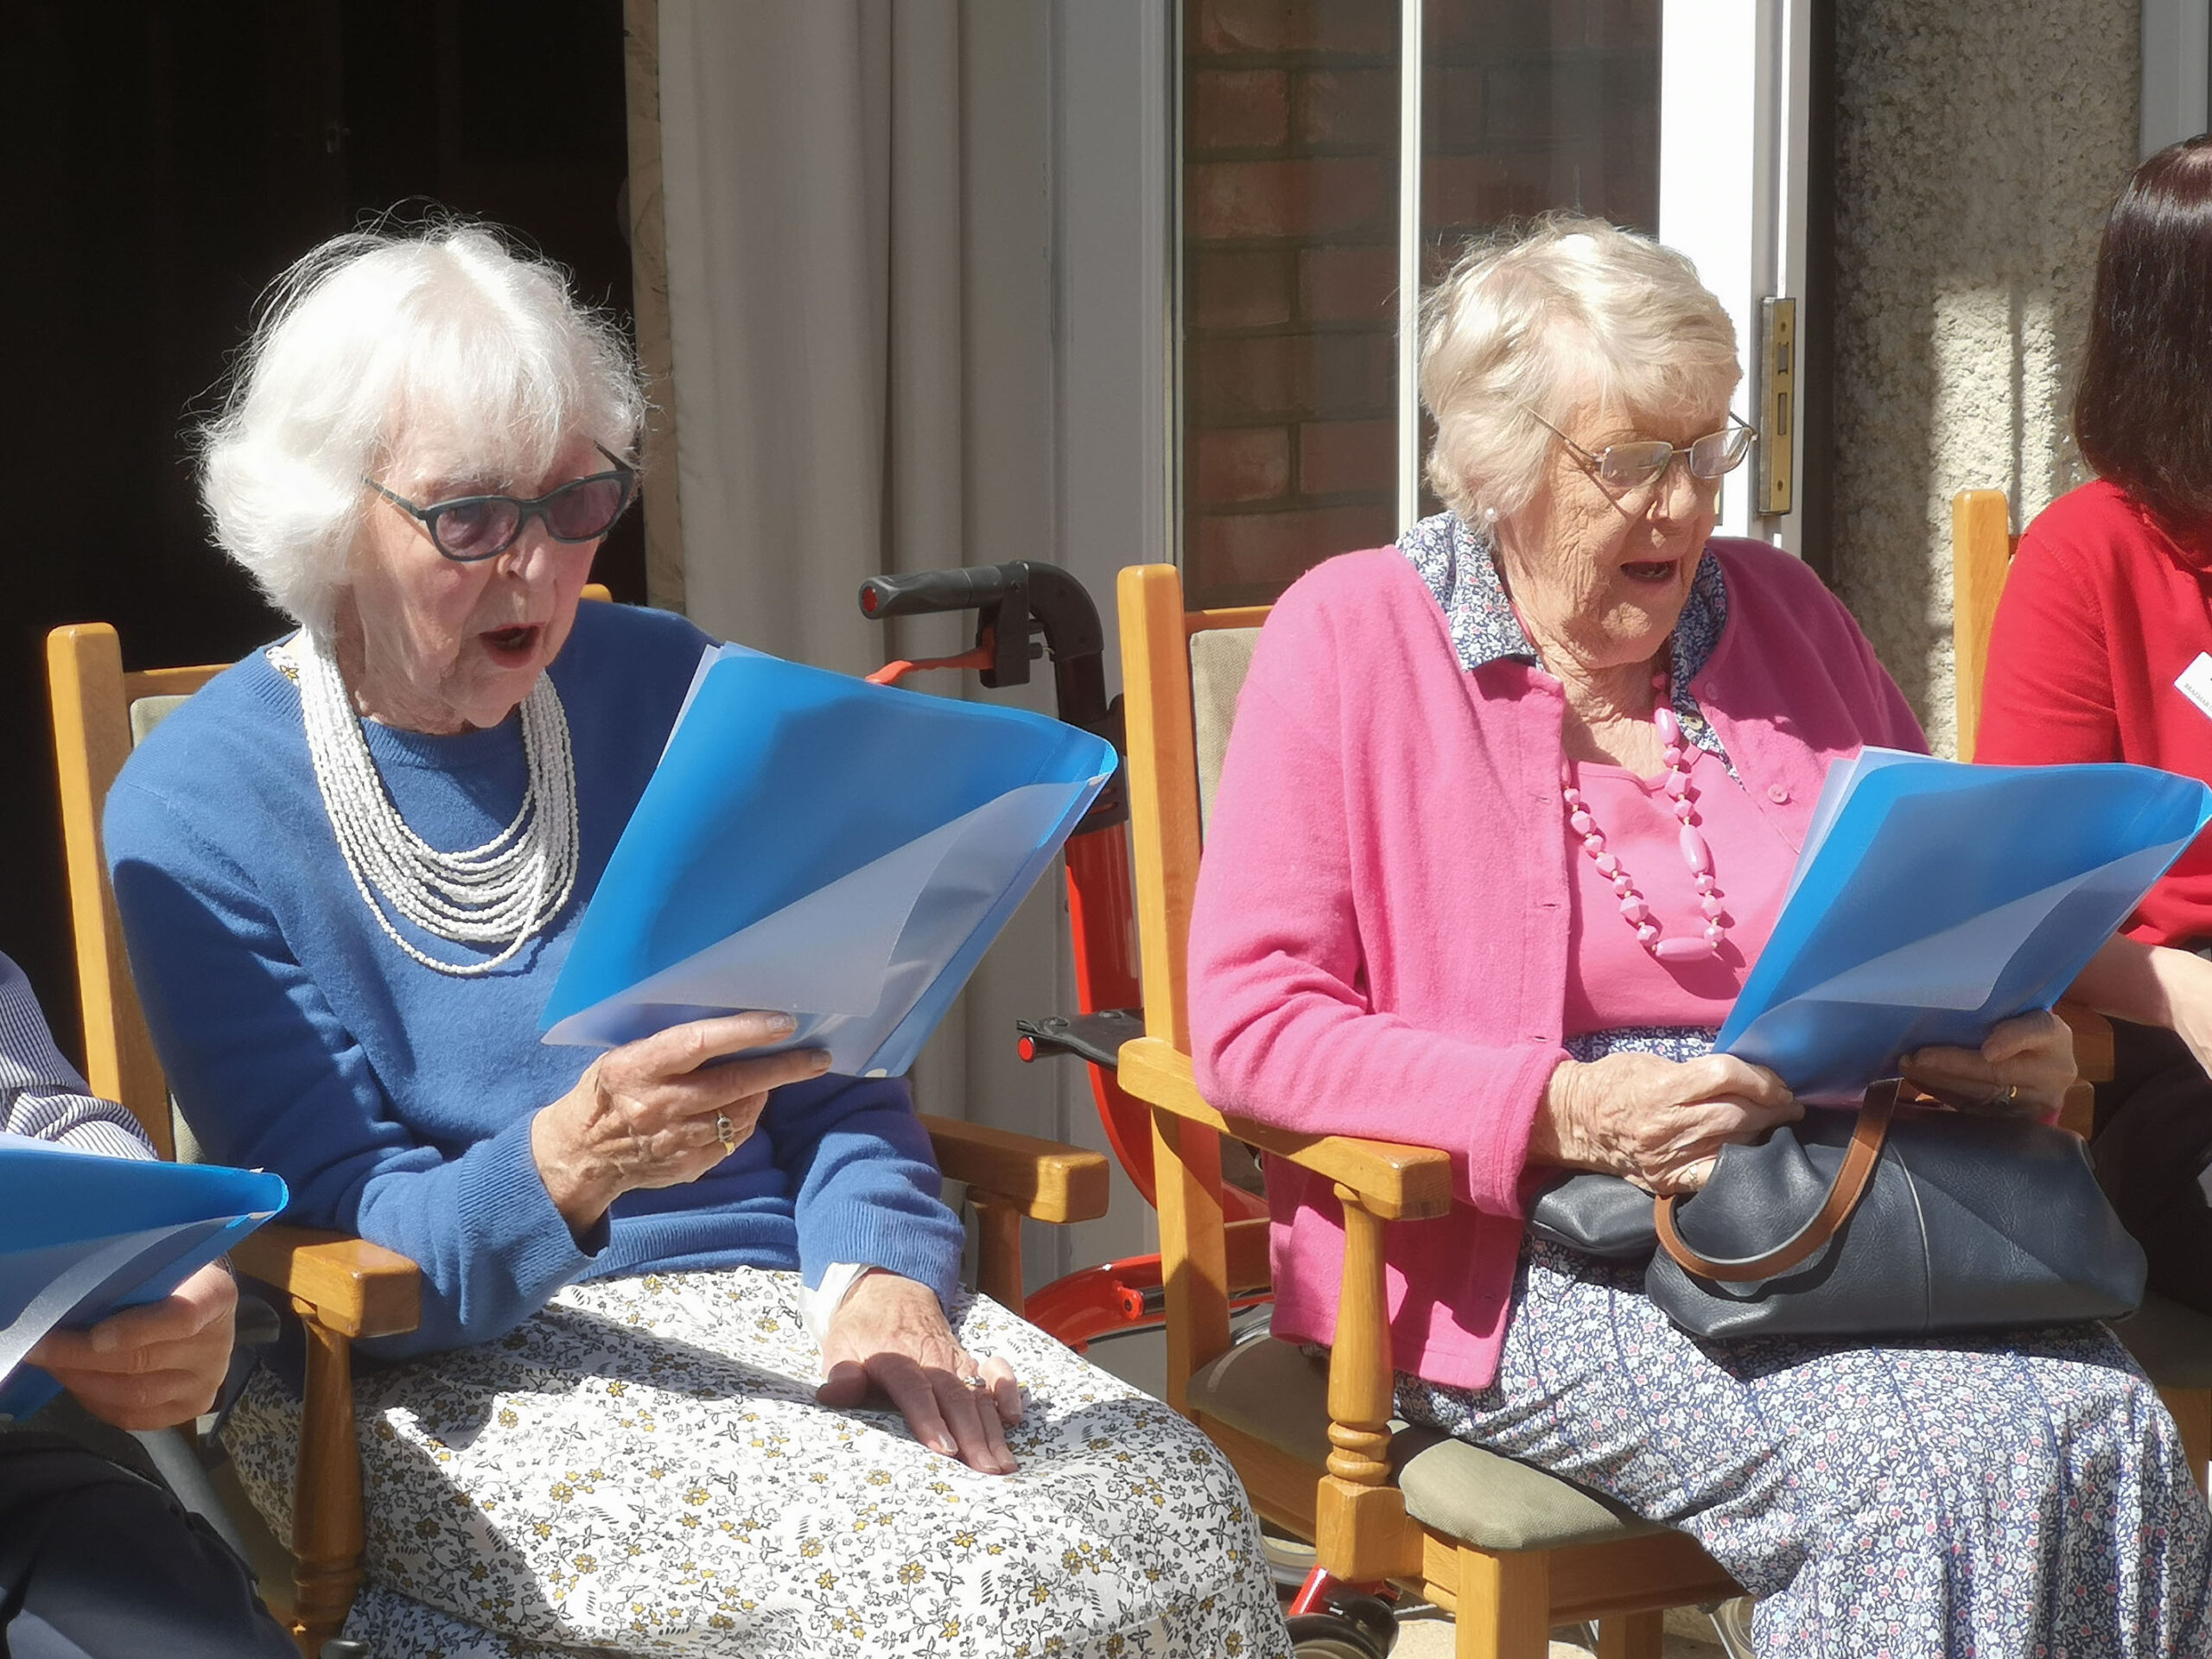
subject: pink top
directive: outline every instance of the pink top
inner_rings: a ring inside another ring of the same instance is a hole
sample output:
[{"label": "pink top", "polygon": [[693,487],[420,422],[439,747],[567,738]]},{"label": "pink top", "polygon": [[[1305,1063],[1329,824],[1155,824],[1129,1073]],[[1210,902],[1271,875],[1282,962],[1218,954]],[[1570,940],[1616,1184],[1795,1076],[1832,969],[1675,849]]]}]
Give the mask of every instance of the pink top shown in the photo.
[{"label": "pink top", "polygon": [[[1189,1011],[1198,1085],[1221,1108],[1281,1127],[1433,1145],[1450,1153],[1458,1205],[1444,1217],[1390,1224],[1386,1289],[1396,1367],[1454,1386],[1482,1387],[1494,1376],[1522,1234],[1523,1166],[1530,1124],[1544,1083],[1563,1058],[1572,877],[1560,792],[1564,695],[1557,679],[1510,657],[1462,671],[1442,612],[1408,556],[1389,547],[1327,561],[1287,591],[1262,632],[1243,694],[1208,835],[1189,938]],[[1691,689],[1744,779],[1751,806],[1792,849],[1800,846],[1828,762],[1869,744],[1923,750],[1916,721],[1843,607],[1803,564],[1759,543],[1714,540],[1727,588],[1727,624]],[[1269,1169],[1278,1335],[1332,1341],[1342,1259],[1342,1210],[1327,1184],[1280,1163]]]},{"label": "pink top", "polygon": [[[1690,747],[1692,791],[1723,907],[1719,919],[1728,931],[1716,957],[1689,963],[1662,963],[1639,943],[1609,881],[1566,830],[1575,879],[1570,891],[1568,959],[1562,1035],[1568,1038],[1631,1027],[1719,1027],[1775,923],[1795,865],[1796,849],[1714,755]],[[1665,938],[1695,938],[1706,926],[1693,879],[1679,849],[1679,826],[1662,776],[1646,780],[1625,767],[1592,762],[1572,766],[1573,781]]]}]

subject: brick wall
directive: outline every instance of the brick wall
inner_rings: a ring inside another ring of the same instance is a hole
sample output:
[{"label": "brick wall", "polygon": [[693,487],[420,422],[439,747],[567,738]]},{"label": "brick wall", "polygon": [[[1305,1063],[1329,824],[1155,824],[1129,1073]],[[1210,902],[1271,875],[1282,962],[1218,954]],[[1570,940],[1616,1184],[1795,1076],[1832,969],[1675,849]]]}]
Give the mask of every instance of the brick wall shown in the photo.
[{"label": "brick wall", "polygon": [[[1188,0],[1184,55],[1185,558],[1198,601],[1214,605],[1267,600],[1306,567],[1336,552],[1387,542],[1394,533],[1398,62],[1397,8],[1390,0]],[[1656,221],[1657,0],[1429,0],[1425,17],[1423,217],[1433,276],[1465,233],[1549,207],[1573,204],[1647,230]]]},{"label": "brick wall", "polygon": [[1210,605],[1268,599],[1302,569],[1334,552],[1383,543],[1393,535],[1393,367],[1398,75],[1397,7],[1389,0],[1188,0],[1184,67],[1185,556],[1198,598]]}]

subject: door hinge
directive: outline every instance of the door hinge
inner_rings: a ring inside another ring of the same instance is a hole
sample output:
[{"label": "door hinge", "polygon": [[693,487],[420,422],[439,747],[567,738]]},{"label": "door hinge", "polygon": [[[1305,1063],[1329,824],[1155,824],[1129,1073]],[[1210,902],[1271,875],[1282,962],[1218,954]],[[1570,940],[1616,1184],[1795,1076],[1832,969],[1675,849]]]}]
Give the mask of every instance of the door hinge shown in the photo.
[{"label": "door hinge", "polygon": [[1794,473],[1792,454],[1795,429],[1796,367],[1797,302],[1791,298],[1767,298],[1761,301],[1762,325],[1761,375],[1754,511],[1760,515],[1778,516],[1792,512]]}]

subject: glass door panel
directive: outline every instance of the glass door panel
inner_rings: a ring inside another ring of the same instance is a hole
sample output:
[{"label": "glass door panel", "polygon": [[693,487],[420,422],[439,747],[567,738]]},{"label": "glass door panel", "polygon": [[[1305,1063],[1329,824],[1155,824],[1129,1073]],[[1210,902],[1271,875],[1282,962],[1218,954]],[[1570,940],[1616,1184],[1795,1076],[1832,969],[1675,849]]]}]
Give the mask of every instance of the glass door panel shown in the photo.
[{"label": "glass door panel", "polygon": [[1657,230],[1659,183],[1660,0],[1428,0],[1424,10],[1422,117],[1422,235],[1430,278],[1441,274],[1465,240],[1510,219],[1570,207],[1650,235]]},{"label": "glass door panel", "polygon": [[1802,293],[1805,109],[1810,0],[1182,0],[1179,416],[1181,556],[1193,600],[1207,606],[1265,601],[1321,558],[1391,540],[1401,524],[1436,505],[1416,478],[1426,441],[1414,379],[1416,290],[1442,275],[1468,238],[1552,208],[1575,208],[1659,237],[1689,254],[1736,321],[1746,372],[1740,406],[1763,428],[1759,465],[1732,475],[1723,499],[1724,530],[1797,544],[1784,461],[1802,458],[1787,353],[1796,325],[1766,303]]},{"label": "glass door panel", "polygon": [[1395,532],[1394,397],[1400,89],[1398,8],[1384,0],[1185,0],[1182,68],[1182,516],[1185,563],[1193,601],[1211,606],[1268,601],[1306,568],[1338,551],[1389,542]]},{"label": "glass door panel", "polygon": [[[1509,221],[1567,207],[1651,235],[1658,230],[1661,0],[1426,0],[1422,29],[1421,266],[1424,285],[1440,280],[1469,241]],[[1402,415],[1421,422],[1420,453],[1425,456],[1433,429],[1410,398]],[[1422,479],[1417,511],[1426,515],[1441,507]]]}]

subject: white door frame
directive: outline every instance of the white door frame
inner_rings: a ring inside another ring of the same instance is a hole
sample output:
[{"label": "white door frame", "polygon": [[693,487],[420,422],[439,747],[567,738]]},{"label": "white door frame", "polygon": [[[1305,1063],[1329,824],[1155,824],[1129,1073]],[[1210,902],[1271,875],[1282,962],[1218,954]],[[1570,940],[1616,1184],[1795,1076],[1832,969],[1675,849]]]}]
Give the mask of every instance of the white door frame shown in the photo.
[{"label": "white door frame", "polygon": [[[1811,0],[1666,0],[1662,8],[1659,239],[1689,256],[1735,324],[1744,377],[1737,409],[1755,420],[1761,404],[1762,300],[1791,298],[1805,304]],[[1802,510],[1771,516],[1752,512],[1756,466],[1747,465],[1726,480],[1719,528],[1723,534],[1760,537],[1793,553],[1802,552]],[[1802,367],[1788,435],[1797,503],[1803,499]],[[1763,427],[1762,443],[1778,441]]]},{"label": "white door frame", "polygon": [[[1053,380],[1055,548],[1042,550],[1079,579],[1100,607],[1109,690],[1121,682],[1115,579],[1123,564],[1162,562],[1177,556],[1173,346],[1177,237],[1176,48],[1182,35],[1174,0],[1052,0],[1052,244],[1033,252],[1050,258],[1055,275]],[[1027,1279],[1033,1287],[1084,1265],[1157,1250],[1157,1218],[1115,1163],[1109,1213],[1073,1227],[1028,1228]],[[1108,1150],[1084,1065],[1047,1059],[1027,1073],[1033,1093],[1052,1104],[1022,1127],[1101,1152]],[[1056,890],[1058,952],[1050,982],[1037,986],[1033,1008],[1075,1006],[1065,896]],[[1104,1344],[1093,1356],[1154,1390],[1164,1387],[1164,1370],[1133,1370],[1132,1344]],[[1045,885],[1059,887],[1058,863]]]},{"label": "white door frame", "polygon": [[1424,0],[1400,0],[1400,69],[1397,231],[1398,277],[1395,352],[1396,521],[1402,533],[1420,518],[1422,427],[1419,384],[1420,306],[1422,291],[1422,97],[1426,64],[1423,47]]},{"label": "white door frame", "polygon": [[2141,0],[2141,45],[2140,156],[2145,158],[2170,144],[2205,131],[2212,124],[2212,110],[2208,110],[2208,81],[2212,79],[2212,0]]},{"label": "white door frame", "polygon": [[[1659,238],[1690,257],[1734,322],[1745,378],[1737,406],[1757,423],[1765,400],[1761,382],[1762,301],[1772,296],[1805,301],[1811,0],[1664,0],[1662,29]],[[1417,512],[1420,423],[1416,372],[1420,259],[1421,74],[1402,74],[1401,94],[1397,391],[1399,523],[1409,524]],[[1729,476],[1723,490],[1719,529],[1726,534],[1760,536],[1796,554],[1802,550],[1802,511],[1771,515],[1752,512],[1757,467],[1749,465]],[[1401,0],[1401,67],[1421,62],[1422,0]],[[1762,442],[1786,441],[1802,500],[1802,373],[1785,438],[1763,429]],[[2212,4],[2212,0],[2168,0],[2169,3]]]}]

